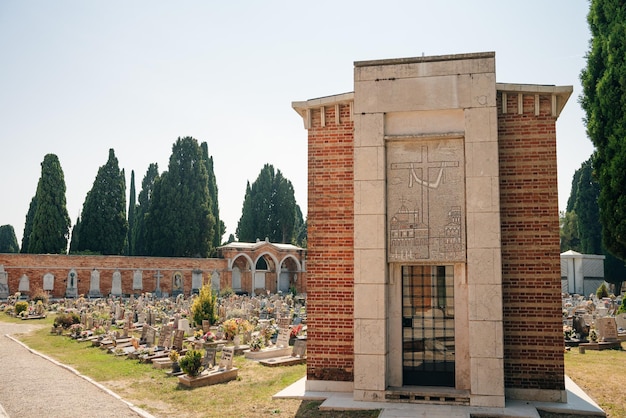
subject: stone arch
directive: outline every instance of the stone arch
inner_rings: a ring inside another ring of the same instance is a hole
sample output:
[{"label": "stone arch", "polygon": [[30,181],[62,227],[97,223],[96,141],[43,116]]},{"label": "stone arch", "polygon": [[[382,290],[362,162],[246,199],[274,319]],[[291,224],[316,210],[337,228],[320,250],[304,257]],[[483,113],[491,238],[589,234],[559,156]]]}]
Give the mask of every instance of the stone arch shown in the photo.
[{"label": "stone arch", "polygon": [[288,254],[280,262],[280,266],[278,270],[277,277],[277,290],[284,293],[290,290],[291,286],[296,284],[298,277],[299,273],[302,272],[302,268],[300,262],[295,256]]},{"label": "stone arch", "polygon": [[255,266],[254,273],[252,291],[256,294],[263,291],[268,287],[266,279],[268,274],[275,273],[273,274],[278,274],[277,270],[278,262],[274,255],[268,252],[263,252],[257,256],[254,266]]}]

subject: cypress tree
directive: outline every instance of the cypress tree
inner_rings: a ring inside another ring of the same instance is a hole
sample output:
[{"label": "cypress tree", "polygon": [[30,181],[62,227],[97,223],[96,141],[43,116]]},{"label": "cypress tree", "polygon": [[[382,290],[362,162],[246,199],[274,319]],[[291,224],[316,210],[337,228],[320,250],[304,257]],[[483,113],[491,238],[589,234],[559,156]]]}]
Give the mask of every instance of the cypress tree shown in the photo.
[{"label": "cypress tree", "polygon": [[19,253],[19,248],[14,229],[12,225],[2,225],[0,228],[0,253]]}]

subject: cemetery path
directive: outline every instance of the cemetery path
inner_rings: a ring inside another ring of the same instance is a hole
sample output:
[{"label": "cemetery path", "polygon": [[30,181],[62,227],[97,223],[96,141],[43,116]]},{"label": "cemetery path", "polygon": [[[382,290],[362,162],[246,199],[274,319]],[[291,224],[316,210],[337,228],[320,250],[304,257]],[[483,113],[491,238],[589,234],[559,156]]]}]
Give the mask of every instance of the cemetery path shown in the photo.
[{"label": "cemetery path", "polygon": [[16,417],[21,416],[78,417],[116,418],[137,417],[151,417],[146,412],[126,402],[113,393],[62,365],[50,359],[33,352],[19,342],[10,337],[11,334],[27,333],[41,325],[25,323],[27,324],[16,324],[0,322],[0,416]]}]

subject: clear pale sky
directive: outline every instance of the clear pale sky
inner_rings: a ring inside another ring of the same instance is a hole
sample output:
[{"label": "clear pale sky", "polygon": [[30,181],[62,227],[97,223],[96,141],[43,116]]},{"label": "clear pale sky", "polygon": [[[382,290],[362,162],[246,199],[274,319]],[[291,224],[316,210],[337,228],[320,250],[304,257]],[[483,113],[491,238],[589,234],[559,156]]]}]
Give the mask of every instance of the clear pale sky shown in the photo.
[{"label": "clear pale sky", "polygon": [[12,224],[21,245],[26,213],[37,186],[45,154],[57,154],[64,172],[68,212],[74,225],[99,168],[107,162],[109,148],[113,148],[130,186],[130,172],[134,170],[137,195],[149,164],[158,163],[160,173],[166,170],[173,143],[180,136],[190,136],[208,144],[218,184],[220,213],[227,227],[225,239],[234,232],[240,217],[247,180],[253,183],[265,163],[271,164],[293,183],[297,202],[306,216],[307,196],[307,132],[290,102],[353,91],[353,61],[489,51],[496,51],[496,77],[498,82],[573,86],[574,91],[557,123],[559,178],[559,207],[564,211],[573,174],[594,150],[586,134],[578,98],[581,93],[579,76],[590,38],[586,17],[589,5],[587,0],[471,1],[291,1],[94,1],[0,0],[0,225]]}]

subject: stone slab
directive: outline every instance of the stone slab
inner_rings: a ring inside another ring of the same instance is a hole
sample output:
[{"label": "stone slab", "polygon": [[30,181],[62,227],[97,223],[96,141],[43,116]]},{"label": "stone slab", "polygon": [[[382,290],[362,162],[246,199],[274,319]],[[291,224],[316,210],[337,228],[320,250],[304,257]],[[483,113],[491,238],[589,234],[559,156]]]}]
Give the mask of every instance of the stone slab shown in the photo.
[{"label": "stone slab", "polygon": [[236,379],[238,374],[238,369],[233,367],[229,370],[225,370],[221,371],[217,370],[205,371],[196,377],[191,377],[185,374],[178,376],[179,384],[186,387],[193,388],[223,383]]},{"label": "stone slab", "polygon": [[292,349],[291,347],[277,348],[279,347],[274,348],[268,348],[257,351],[245,351],[244,355],[246,359],[255,360],[267,359],[271,358],[289,356],[291,353]]},{"label": "stone slab", "polygon": [[258,362],[261,364],[268,367],[273,367],[288,366],[302,364],[306,363],[306,358],[301,358],[290,356],[286,356],[284,357],[279,357],[261,360]]}]

